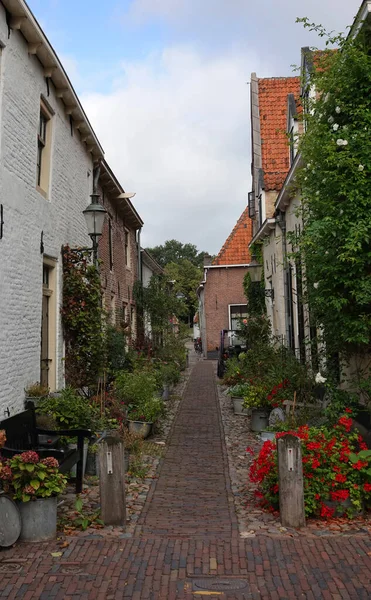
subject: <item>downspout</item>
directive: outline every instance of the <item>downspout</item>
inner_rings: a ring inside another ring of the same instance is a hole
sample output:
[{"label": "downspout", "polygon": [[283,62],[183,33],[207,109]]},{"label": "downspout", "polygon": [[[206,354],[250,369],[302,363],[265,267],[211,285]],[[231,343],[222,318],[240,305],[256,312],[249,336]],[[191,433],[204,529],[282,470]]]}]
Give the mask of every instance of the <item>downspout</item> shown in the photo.
[{"label": "downspout", "polygon": [[137,259],[138,279],[142,284],[142,269],[141,250],[140,238],[141,234],[141,228],[139,228],[137,232]]}]

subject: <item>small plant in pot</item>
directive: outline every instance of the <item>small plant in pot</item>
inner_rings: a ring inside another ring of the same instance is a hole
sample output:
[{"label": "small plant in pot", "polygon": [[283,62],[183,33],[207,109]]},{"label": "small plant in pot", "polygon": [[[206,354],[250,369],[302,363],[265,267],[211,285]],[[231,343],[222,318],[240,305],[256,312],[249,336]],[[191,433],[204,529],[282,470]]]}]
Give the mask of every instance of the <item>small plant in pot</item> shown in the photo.
[{"label": "small plant in pot", "polygon": [[0,478],[3,484],[4,491],[10,495],[18,502],[22,523],[22,527],[20,541],[39,542],[54,539],[56,535],[57,519],[57,498],[65,488],[67,481],[65,477],[59,470],[58,461],[52,457],[41,459],[35,451],[28,451],[1,462],[0,463]]},{"label": "small plant in pot", "polygon": [[239,415],[251,416],[251,408],[249,408],[244,406],[244,398],[248,393],[248,389],[250,385],[249,383],[242,383],[232,386],[229,390],[229,394],[231,397],[233,404],[234,414]]},{"label": "small plant in pot", "polygon": [[268,425],[269,411],[271,406],[267,398],[267,388],[262,384],[258,384],[254,385],[250,385],[244,397],[243,408],[251,410],[251,420],[250,427],[252,431],[259,432],[266,429]]},{"label": "small plant in pot", "polygon": [[129,407],[128,415],[129,429],[130,433],[135,433],[145,438],[151,433],[153,424],[155,423],[164,412],[164,404],[162,399],[154,397],[151,400],[137,406]]},{"label": "small plant in pot", "polygon": [[32,401],[36,407],[42,399],[47,398],[50,392],[48,387],[43,385],[38,382],[32,384],[25,388],[25,404],[26,406],[28,401]]}]

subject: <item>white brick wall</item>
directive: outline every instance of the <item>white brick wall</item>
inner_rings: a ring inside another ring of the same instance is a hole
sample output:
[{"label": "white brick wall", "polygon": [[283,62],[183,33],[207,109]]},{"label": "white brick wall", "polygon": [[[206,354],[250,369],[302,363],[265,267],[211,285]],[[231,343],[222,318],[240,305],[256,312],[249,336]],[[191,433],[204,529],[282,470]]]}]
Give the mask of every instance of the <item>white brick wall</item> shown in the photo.
[{"label": "white brick wall", "polygon": [[[54,87],[50,83],[50,96],[47,98],[47,88],[41,65],[36,57],[28,54],[26,41],[18,31],[12,31],[9,40],[4,10],[0,4],[0,42],[5,45],[1,56],[0,79],[0,201],[4,208],[4,235],[0,242],[0,421],[7,407],[12,414],[23,408],[25,386],[40,380],[40,346],[43,256],[40,252],[41,231],[44,231],[44,254],[57,259],[58,282],[57,297],[58,335],[56,356],[59,387],[63,385],[63,343],[59,313],[61,298],[61,246],[68,242],[71,246],[90,245],[82,212],[88,204],[92,181],[87,172],[93,169],[91,156],[81,142],[77,131],[71,136],[69,117],[65,115],[63,102],[56,97]],[[54,111],[50,199],[46,200],[36,189],[37,134],[41,93],[45,96]]]}]

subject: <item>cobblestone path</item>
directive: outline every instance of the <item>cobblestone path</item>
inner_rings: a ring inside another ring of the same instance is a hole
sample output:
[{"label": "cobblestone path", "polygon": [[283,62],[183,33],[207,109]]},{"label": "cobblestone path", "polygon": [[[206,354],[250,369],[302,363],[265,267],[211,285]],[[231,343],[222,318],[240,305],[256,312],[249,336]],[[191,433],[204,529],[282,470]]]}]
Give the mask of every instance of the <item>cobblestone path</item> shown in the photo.
[{"label": "cobblestone path", "polygon": [[302,537],[292,538],[264,535],[249,539],[239,539],[230,491],[228,469],[216,396],[212,364],[201,360],[194,368],[172,431],[169,448],[162,465],[158,481],[154,484],[133,537],[124,534],[121,538],[103,539],[100,535],[71,539],[67,548],[57,542],[34,545],[18,544],[12,549],[0,552],[0,598],[10,600],[191,600],[287,600],[296,599],[319,600],[369,600],[371,596],[371,540],[364,536],[345,536],[321,538]]},{"label": "cobblestone path", "polygon": [[212,363],[200,362],[195,365],[174,426],[170,442],[156,487],[148,500],[141,519],[142,526],[141,530],[144,535],[162,535],[170,537],[192,536],[201,539],[212,537],[223,538],[230,538],[233,528],[237,528],[232,498],[230,494],[227,461],[221,429],[220,416],[215,389],[215,379]]}]

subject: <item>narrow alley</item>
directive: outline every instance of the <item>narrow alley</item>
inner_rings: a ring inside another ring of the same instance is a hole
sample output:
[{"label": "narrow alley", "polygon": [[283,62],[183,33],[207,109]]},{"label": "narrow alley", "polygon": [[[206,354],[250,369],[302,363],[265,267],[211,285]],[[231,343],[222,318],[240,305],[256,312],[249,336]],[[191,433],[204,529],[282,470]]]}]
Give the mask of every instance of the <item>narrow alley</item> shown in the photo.
[{"label": "narrow alley", "polygon": [[158,480],[154,482],[134,535],[124,534],[120,539],[104,540],[98,535],[85,538],[71,538],[63,550],[56,542],[34,545],[21,544],[0,554],[0,598],[30,600],[170,600],[194,598],[277,600],[300,598],[311,600],[324,599],[368,599],[371,595],[370,569],[371,565],[371,542],[368,537],[353,536],[311,537],[303,536],[293,539],[265,534],[249,539],[240,539],[230,488],[228,466],[216,389],[213,362],[200,361],[194,365],[172,431],[168,450],[162,464]]}]

